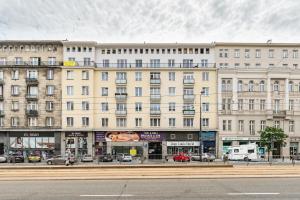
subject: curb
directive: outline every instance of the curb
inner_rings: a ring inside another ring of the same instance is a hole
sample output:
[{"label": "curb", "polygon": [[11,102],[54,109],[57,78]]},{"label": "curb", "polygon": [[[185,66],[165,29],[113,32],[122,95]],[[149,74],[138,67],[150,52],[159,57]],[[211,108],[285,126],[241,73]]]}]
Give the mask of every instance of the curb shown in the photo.
[{"label": "curb", "polygon": [[100,165],[82,166],[78,166],[74,165],[72,166],[0,166],[0,169],[9,169],[7,170],[15,169],[19,170],[30,169],[99,169],[114,169],[123,168],[121,169],[128,168],[231,168],[234,166],[229,164],[227,165]]}]

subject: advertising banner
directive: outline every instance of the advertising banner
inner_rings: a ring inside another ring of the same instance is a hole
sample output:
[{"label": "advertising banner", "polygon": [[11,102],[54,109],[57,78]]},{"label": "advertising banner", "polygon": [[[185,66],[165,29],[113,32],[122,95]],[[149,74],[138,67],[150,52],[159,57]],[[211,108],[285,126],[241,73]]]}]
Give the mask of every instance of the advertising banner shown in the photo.
[{"label": "advertising banner", "polygon": [[106,132],[96,132],[95,135],[95,141],[98,142],[110,141],[113,142],[124,142],[143,141],[161,141],[165,140],[165,134],[163,133],[151,131],[140,132],[130,131],[110,131]]}]

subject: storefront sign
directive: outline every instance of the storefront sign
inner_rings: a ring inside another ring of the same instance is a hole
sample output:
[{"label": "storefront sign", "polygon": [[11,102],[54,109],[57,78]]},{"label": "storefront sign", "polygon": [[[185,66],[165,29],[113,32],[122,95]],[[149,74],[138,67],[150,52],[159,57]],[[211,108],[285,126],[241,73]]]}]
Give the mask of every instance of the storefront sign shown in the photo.
[{"label": "storefront sign", "polygon": [[260,139],[260,137],[242,137],[231,136],[227,137],[222,137],[222,140],[225,141],[259,141]]},{"label": "storefront sign", "polygon": [[66,132],[65,135],[65,137],[88,137],[88,134],[85,132]]},{"label": "storefront sign", "polygon": [[202,141],[215,141],[216,137],[216,132],[210,131],[206,131],[208,132],[202,132],[201,137]]},{"label": "storefront sign", "polygon": [[200,144],[200,142],[198,141],[167,141],[167,146],[199,146]]},{"label": "storefront sign", "polygon": [[140,140],[147,141],[163,141],[167,138],[165,138],[165,134],[158,132],[154,132],[148,131],[150,132],[142,132],[138,135],[140,135]]},{"label": "storefront sign", "polygon": [[95,141],[98,142],[105,142],[106,141],[105,138],[105,132],[96,132],[95,135]]},{"label": "storefront sign", "polygon": [[290,137],[290,142],[299,142],[300,141],[300,137]]},{"label": "storefront sign", "polygon": [[54,137],[54,133],[52,132],[45,132],[47,133],[41,132],[42,133],[38,132],[13,132],[9,133],[9,136],[12,137]]}]

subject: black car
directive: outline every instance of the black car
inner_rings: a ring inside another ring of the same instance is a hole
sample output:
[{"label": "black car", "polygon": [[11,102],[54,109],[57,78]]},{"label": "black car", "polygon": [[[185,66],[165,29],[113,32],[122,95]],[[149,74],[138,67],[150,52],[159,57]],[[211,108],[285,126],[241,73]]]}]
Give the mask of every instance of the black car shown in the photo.
[{"label": "black car", "polygon": [[110,154],[102,154],[104,155],[100,155],[98,159],[99,162],[112,162],[113,160],[113,156]]},{"label": "black car", "polygon": [[24,157],[22,155],[16,154],[10,154],[8,157],[8,162],[11,163],[23,163],[24,161]]}]

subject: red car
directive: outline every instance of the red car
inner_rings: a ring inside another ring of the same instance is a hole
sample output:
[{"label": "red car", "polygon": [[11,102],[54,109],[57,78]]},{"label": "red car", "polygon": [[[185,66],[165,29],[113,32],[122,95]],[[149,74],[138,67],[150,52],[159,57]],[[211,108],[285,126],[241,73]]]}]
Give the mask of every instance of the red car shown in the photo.
[{"label": "red car", "polygon": [[172,156],[174,157],[173,158],[174,162],[190,162],[190,157],[182,153],[181,153],[177,155]]}]

